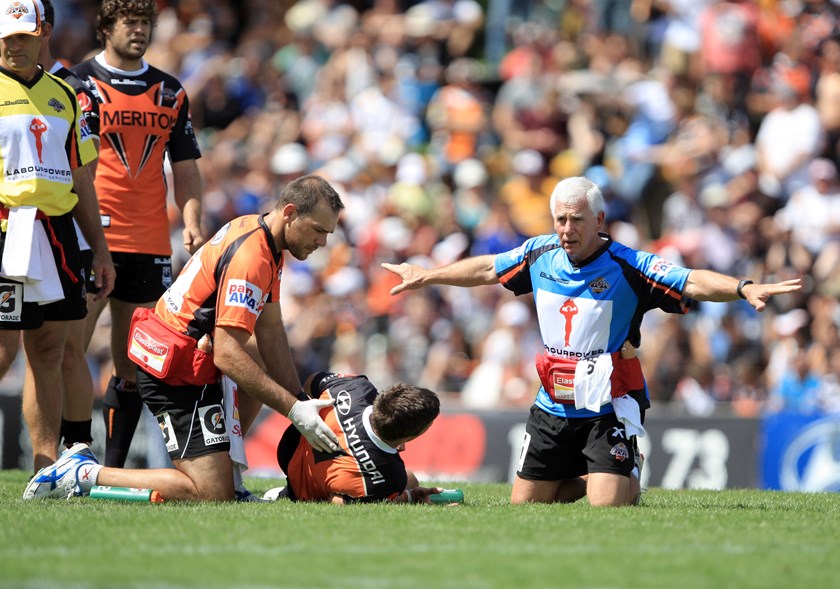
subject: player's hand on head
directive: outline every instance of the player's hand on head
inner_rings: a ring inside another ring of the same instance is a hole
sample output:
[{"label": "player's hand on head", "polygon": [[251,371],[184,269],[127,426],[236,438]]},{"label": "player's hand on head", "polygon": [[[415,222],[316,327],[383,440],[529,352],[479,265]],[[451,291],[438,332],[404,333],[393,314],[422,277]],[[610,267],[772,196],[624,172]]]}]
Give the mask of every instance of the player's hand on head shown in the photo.
[{"label": "player's hand on head", "polygon": [[331,453],[339,451],[340,447],[338,439],[334,433],[319,415],[320,409],[334,405],[334,399],[314,399],[305,401],[297,400],[289,412],[288,417],[315,450]]}]

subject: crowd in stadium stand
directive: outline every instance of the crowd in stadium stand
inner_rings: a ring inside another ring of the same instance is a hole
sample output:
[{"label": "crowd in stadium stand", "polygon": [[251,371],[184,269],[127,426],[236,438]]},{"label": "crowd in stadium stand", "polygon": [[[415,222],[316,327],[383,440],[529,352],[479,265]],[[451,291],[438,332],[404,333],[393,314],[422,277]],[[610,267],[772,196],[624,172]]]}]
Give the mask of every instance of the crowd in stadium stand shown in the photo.
[{"label": "crowd in stadium stand", "polygon": [[[304,172],[323,174],[338,190],[347,206],[338,233],[305,263],[288,260],[283,276],[283,312],[301,374],[324,369],[368,374],[375,383],[403,380],[440,391],[445,403],[484,408],[529,406],[539,385],[532,361],[541,344],[530,297],[516,298],[502,288],[431,288],[393,297],[388,292],[398,278],[380,268],[382,261],[440,265],[468,255],[506,251],[530,236],[553,231],[547,199],[557,179],[582,174],[599,184],[607,199],[609,232],[617,241],[658,253],[685,267],[707,268],[764,282],[805,276],[802,294],[776,297],[760,315],[746,303],[704,304],[685,318],[649,313],[643,325],[641,356],[652,398],[699,415],[731,410],[746,417],[783,409],[803,412],[840,411],[840,34],[837,4],[820,0],[485,0],[368,1],[164,0],[147,61],[179,77],[189,93],[193,124],[201,140],[205,231],[210,235],[234,216],[266,210],[283,184]],[[93,32],[94,0],[59,2],[53,53],[72,65],[98,49]],[[93,342],[91,358],[107,364],[107,346]]]}]

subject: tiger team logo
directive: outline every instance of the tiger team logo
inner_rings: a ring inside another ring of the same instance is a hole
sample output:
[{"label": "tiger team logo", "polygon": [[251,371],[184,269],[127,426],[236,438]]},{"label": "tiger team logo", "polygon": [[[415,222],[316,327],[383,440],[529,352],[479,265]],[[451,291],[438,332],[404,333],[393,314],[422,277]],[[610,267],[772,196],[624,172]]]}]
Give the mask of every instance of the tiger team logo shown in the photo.
[{"label": "tiger team logo", "polygon": [[48,105],[58,112],[61,112],[65,110],[66,106],[57,99],[53,97],[48,101]]},{"label": "tiger team logo", "polygon": [[26,6],[19,2],[15,1],[10,5],[6,11],[6,15],[16,19],[19,19],[29,12]]},{"label": "tiger team logo", "polygon": [[589,290],[595,294],[599,294],[605,291],[610,288],[610,284],[606,280],[604,277],[598,277],[591,282],[587,285]]},{"label": "tiger team logo", "polygon": [[629,458],[630,456],[627,446],[623,443],[619,443],[614,445],[610,451],[610,454],[614,456],[617,461],[623,462]]}]

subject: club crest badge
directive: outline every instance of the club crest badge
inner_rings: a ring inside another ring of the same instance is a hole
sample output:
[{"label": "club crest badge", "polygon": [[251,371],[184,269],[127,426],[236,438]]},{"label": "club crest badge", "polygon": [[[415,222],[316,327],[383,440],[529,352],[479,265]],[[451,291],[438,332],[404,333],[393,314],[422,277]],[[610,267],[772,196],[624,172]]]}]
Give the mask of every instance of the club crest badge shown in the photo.
[{"label": "club crest badge", "polygon": [[605,291],[610,288],[610,284],[602,277],[598,277],[592,281],[587,285],[588,289],[595,294],[599,294]]}]

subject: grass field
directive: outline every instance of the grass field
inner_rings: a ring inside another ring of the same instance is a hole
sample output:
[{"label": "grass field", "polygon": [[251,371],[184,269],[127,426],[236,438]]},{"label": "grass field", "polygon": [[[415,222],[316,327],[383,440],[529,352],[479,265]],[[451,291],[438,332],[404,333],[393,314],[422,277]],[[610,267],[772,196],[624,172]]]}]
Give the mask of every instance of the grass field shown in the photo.
[{"label": "grass field", "polygon": [[[737,588],[832,589],[840,587],[840,494],[800,494],[745,490],[717,492],[649,490],[639,508],[593,509],[586,504],[509,506],[507,484],[460,484],[467,501],[460,506],[394,505],[339,506],[282,502],[270,504],[144,504],[85,499],[22,502],[19,498],[28,475],[19,471],[0,471],[0,586],[4,589],[175,588],[228,589],[287,588],[468,589],[507,588],[688,589]],[[254,478],[247,481],[252,490],[260,493],[280,482]]]}]

